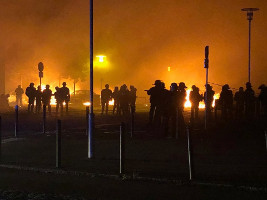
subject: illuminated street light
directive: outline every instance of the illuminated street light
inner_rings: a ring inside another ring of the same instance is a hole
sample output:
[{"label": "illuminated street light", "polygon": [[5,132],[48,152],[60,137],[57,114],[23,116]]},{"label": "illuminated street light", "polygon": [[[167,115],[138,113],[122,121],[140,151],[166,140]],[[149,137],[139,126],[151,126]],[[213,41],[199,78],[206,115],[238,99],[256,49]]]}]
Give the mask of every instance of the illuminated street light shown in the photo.
[{"label": "illuminated street light", "polygon": [[246,11],[247,13],[247,20],[249,20],[249,53],[248,68],[248,82],[250,83],[250,58],[251,52],[250,54],[251,50],[250,51],[251,47],[251,21],[253,18],[253,11],[257,11],[260,9],[256,8],[244,8],[240,10],[242,11]]},{"label": "illuminated street light", "polygon": [[107,56],[99,55],[95,57],[98,57],[98,61],[102,63],[104,62],[104,58]]},{"label": "illuminated street light", "polygon": [[171,71],[171,67],[169,65],[168,70],[169,73]]}]

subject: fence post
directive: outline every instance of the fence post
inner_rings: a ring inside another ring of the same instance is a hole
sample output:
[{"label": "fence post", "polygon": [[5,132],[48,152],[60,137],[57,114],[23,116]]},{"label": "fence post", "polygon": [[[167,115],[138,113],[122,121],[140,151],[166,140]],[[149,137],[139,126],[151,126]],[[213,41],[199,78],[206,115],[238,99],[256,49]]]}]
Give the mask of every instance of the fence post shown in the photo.
[{"label": "fence post", "polygon": [[19,136],[18,135],[19,127],[18,129],[19,124],[18,111],[19,108],[17,104],[15,107],[15,137]]},{"label": "fence post", "polygon": [[125,170],[125,124],[123,121],[120,126],[120,174],[123,174]]},{"label": "fence post", "polygon": [[189,170],[189,180],[192,181],[194,177],[195,173],[194,172],[193,155],[192,139],[191,136],[189,127],[187,125],[186,129],[187,133],[188,149],[188,154]]},{"label": "fence post", "polygon": [[43,105],[43,134],[47,133],[46,132],[46,105]]},{"label": "fence post", "polygon": [[176,127],[175,132],[176,130],[175,138],[178,139],[179,133],[179,109],[177,106],[176,111]]},{"label": "fence post", "polygon": [[265,130],[265,137],[266,149],[266,153],[267,151],[267,130]]},{"label": "fence post", "polygon": [[133,138],[134,132],[134,126],[135,118],[134,113],[135,115],[135,111],[134,108],[135,110],[134,106],[131,106],[131,138]]},{"label": "fence post", "polygon": [[57,125],[56,140],[56,168],[61,168],[61,120],[57,120]]},{"label": "fence post", "polygon": [[86,106],[86,135],[88,135],[89,125],[89,106]]},{"label": "fence post", "polygon": [[2,119],[0,115],[0,163],[2,160]]}]

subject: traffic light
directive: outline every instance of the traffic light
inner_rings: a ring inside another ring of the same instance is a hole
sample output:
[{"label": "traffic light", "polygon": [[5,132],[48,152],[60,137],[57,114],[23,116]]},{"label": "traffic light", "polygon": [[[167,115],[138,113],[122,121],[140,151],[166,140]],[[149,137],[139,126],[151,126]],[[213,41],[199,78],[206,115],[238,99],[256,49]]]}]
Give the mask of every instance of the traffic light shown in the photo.
[{"label": "traffic light", "polygon": [[40,62],[38,63],[39,77],[42,78],[43,78],[43,74],[44,66],[42,62]]}]

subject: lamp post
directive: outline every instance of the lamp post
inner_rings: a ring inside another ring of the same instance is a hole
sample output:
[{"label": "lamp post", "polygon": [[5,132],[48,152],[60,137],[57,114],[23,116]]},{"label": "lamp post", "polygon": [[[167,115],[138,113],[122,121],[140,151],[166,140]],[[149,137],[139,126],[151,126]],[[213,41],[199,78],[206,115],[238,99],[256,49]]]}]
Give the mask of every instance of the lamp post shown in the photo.
[{"label": "lamp post", "polygon": [[93,131],[94,133],[94,122],[93,103],[93,0],[90,0],[90,40],[90,106],[89,121],[88,126],[89,124],[88,138],[88,158],[91,159],[94,157],[94,136]]},{"label": "lamp post", "polygon": [[249,20],[249,52],[248,67],[248,80],[249,84],[251,82],[250,73],[251,68],[250,64],[251,58],[250,59],[251,53],[251,22],[253,18],[253,13],[254,11],[258,11],[260,9],[256,8],[244,8],[240,10],[242,11],[246,11],[247,13],[247,20]]}]

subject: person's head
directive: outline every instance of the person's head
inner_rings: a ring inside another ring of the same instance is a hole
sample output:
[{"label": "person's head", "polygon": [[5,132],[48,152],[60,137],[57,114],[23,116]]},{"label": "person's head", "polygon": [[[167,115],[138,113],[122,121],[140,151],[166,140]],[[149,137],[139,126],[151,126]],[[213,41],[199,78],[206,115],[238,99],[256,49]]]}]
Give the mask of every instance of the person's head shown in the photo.
[{"label": "person's head", "polygon": [[164,90],[165,88],[165,83],[163,82],[161,82],[161,86]]},{"label": "person's head", "polygon": [[33,87],[34,85],[34,83],[30,83],[30,87]]},{"label": "person's head", "polygon": [[228,84],[226,84],[222,86],[222,90],[229,90],[230,88]]},{"label": "person's head", "polygon": [[133,85],[130,85],[130,90],[134,90],[135,89]]},{"label": "person's head", "polygon": [[114,91],[118,91],[118,86],[115,86],[114,89]]},{"label": "person's head", "polygon": [[177,91],[178,87],[177,83],[171,83],[170,90],[171,91]]},{"label": "person's head", "polygon": [[21,88],[21,85],[18,85],[18,88]]},{"label": "person's head", "polygon": [[193,91],[197,89],[198,88],[194,85],[192,85],[192,89]]},{"label": "person's head", "polygon": [[212,88],[210,84],[206,84],[205,87],[208,89],[206,90],[212,89]]},{"label": "person's head", "polygon": [[266,88],[267,87],[263,84],[262,84],[257,88],[261,90],[262,90]]},{"label": "person's head", "polygon": [[239,89],[239,92],[243,92],[244,90],[243,86],[242,88],[241,86]]},{"label": "person's head", "polygon": [[186,87],[184,82],[180,82],[179,85],[179,89],[183,89],[188,88]]},{"label": "person's head", "polygon": [[66,85],[66,82],[64,82],[62,83],[63,87],[66,87],[67,83]]},{"label": "person's head", "polygon": [[56,85],[55,90],[58,91],[59,89],[58,85],[57,87]]},{"label": "person's head", "polygon": [[39,91],[41,91],[41,86],[38,86],[37,89]]},{"label": "person's head", "polygon": [[248,88],[252,88],[252,86],[250,82],[247,82],[246,85],[247,90]]},{"label": "person's head", "polygon": [[162,86],[161,85],[161,81],[160,80],[156,80],[154,84],[152,84],[158,87]]},{"label": "person's head", "polygon": [[106,84],[105,87],[107,89],[109,89],[109,84]]},{"label": "person's head", "polygon": [[49,89],[50,87],[50,85],[46,85],[46,89]]}]

